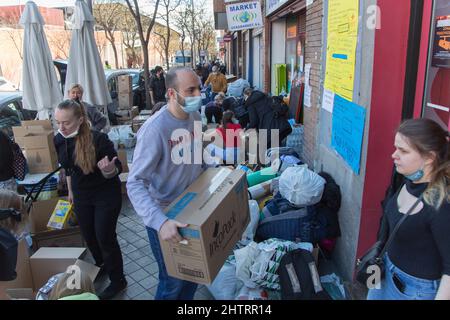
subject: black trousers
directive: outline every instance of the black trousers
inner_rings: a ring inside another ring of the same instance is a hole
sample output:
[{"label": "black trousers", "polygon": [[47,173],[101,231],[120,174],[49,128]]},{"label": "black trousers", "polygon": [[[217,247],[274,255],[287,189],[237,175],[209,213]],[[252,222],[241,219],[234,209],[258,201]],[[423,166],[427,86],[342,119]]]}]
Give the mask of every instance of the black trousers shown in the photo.
[{"label": "black trousers", "polygon": [[105,269],[112,283],[124,278],[123,269],[123,262],[121,250],[117,240],[116,227],[122,204],[122,198],[120,184],[115,184],[102,190],[97,190],[87,193],[79,193],[74,190],[74,210],[78,220],[82,234],[94,258],[97,265],[104,264]]},{"label": "black trousers", "polygon": [[205,115],[207,119],[207,122],[208,124],[213,123],[212,118],[214,116],[216,125],[217,124],[221,124],[223,113],[222,109],[218,107],[209,107],[205,109]]}]

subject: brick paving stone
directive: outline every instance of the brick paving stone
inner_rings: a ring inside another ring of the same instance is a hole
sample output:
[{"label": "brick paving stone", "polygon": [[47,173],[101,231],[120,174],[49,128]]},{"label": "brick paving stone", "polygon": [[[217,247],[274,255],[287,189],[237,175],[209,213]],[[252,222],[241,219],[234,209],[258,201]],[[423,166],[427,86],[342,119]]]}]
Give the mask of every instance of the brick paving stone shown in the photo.
[{"label": "brick paving stone", "polygon": [[153,276],[149,276],[146,278],[141,280],[139,283],[142,286],[147,290],[151,289],[153,287],[158,285],[159,280]]},{"label": "brick paving stone", "polygon": [[139,240],[133,243],[133,245],[139,249],[142,248],[146,248],[146,247],[150,248],[149,242],[143,239],[139,239]]},{"label": "brick paving stone", "polygon": [[132,252],[137,250],[138,249],[131,244],[129,244],[123,247],[121,247],[122,253],[126,254],[130,254]]},{"label": "brick paving stone", "polygon": [[154,300],[154,295],[153,295],[150,293],[146,291],[133,298],[133,300]]},{"label": "brick paving stone", "polygon": [[142,267],[146,267],[153,263],[155,261],[148,256],[143,256],[145,257],[142,257],[137,260],[135,260],[136,263]]}]

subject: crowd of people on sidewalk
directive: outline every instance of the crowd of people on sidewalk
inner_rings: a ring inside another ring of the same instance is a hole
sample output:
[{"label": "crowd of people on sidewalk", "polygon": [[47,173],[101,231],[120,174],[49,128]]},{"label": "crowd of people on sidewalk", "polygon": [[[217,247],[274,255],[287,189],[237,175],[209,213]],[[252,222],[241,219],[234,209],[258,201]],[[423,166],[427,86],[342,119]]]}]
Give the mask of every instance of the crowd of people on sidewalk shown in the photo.
[{"label": "crowd of people on sidewalk", "polygon": [[[151,116],[138,131],[132,166],[126,184],[129,199],[146,228],[152,252],[158,265],[159,281],[155,299],[192,300],[198,284],[170,276],[167,272],[162,253],[160,241],[179,242],[183,240],[178,229],[188,226],[164,215],[165,208],[191,185],[208,166],[204,163],[189,163],[175,164],[172,160],[180,145],[193,153],[195,148],[202,148],[204,139],[211,141],[212,136],[220,143],[210,144],[207,152],[237,166],[240,143],[236,133],[252,129],[265,135],[270,149],[273,129],[279,129],[277,145],[281,146],[292,130],[288,122],[289,110],[282,100],[249,87],[242,90],[242,97],[227,97],[227,79],[216,64],[212,68],[206,65],[194,70],[185,67],[171,68],[167,73],[158,66],[150,82],[150,96],[154,109]],[[383,217],[387,232],[378,236],[386,238],[404,214],[409,211],[415,202],[419,203],[402,226],[383,257],[386,271],[380,289],[369,289],[368,299],[450,299],[450,243],[446,237],[450,233],[449,164],[449,134],[433,121],[425,119],[406,120],[399,127],[394,141],[395,151],[392,156],[397,172],[405,177],[405,183],[386,199]],[[68,89],[69,99],[60,103],[55,112],[55,119],[58,129],[54,139],[59,163],[67,176],[68,198],[73,204],[83,236],[97,266],[109,275],[110,285],[97,296],[101,299],[110,299],[128,286],[123,269],[123,260],[116,233],[117,221],[122,207],[121,186],[119,178],[122,168],[113,144],[102,130],[106,124],[106,118],[94,107],[83,101],[83,88],[77,83]],[[15,168],[20,160],[20,148],[6,135],[0,132],[0,189],[16,191],[15,178],[20,170]],[[198,136],[195,131],[194,122],[203,120],[200,111],[204,104],[203,89],[210,86],[211,90],[204,112],[207,124],[216,124],[215,129]],[[273,200],[267,210],[297,210],[296,203],[287,193]],[[187,131],[193,139],[174,140],[173,133],[181,128]],[[87,289],[74,295],[90,294],[93,290]],[[16,211],[21,209],[20,201],[16,201]],[[262,238],[269,229],[259,232]],[[4,209],[13,204],[9,204],[0,204]],[[325,186],[326,179],[320,178]],[[7,197],[2,191],[0,197]]]}]

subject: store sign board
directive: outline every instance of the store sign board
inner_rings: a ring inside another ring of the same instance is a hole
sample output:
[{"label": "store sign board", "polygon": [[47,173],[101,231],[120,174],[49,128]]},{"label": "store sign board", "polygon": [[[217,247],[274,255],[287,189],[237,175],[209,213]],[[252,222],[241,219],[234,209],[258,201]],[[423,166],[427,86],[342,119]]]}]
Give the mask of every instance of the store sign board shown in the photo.
[{"label": "store sign board", "polygon": [[270,15],[272,13],[283,5],[289,1],[290,0],[266,0],[266,7],[265,5],[266,11],[266,16]]},{"label": "store sign board", "polygon": [[241,30],[258,28],[263,26],[262,20],[261,7],[259,1],[251,1],[253,2],[248,2],[231,4],[226,6],[226,10],[228,25],[228,29],[231,31],[236,31]]}]

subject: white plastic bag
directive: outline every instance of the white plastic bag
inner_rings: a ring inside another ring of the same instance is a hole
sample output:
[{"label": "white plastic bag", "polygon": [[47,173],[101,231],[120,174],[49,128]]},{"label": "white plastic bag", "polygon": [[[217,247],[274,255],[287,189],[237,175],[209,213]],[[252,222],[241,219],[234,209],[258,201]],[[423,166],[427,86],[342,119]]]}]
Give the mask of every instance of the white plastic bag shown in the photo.
[{"label": "white plastic bag", "polygon": [[322,196],[322,195],[326,181],[319,175],[313,171],[309,170],[306,165],[300,165],[302,166],[290,167],[285,170],[280,177],[279,182],[279,191],[282,197],[286,199],[293,204],[299,206],[306,206],[313,205],[319,202]]},{"label": "white plastic bag", "polygon": [[249,200],[250,220],[250,221],[242,236],[241,240],[241,244],[246,245],[252,241],[253,241],[259,221],[260,211],[257,200]]},{"label": "white plastic bag", "polygon": [[238,280],[236,276],[236,265],[232,264],[228,262],[226,262],[220,270],[213,282],[207,288],[216,300],[234,300],[236,296],[237,286],[237,282]]}]

